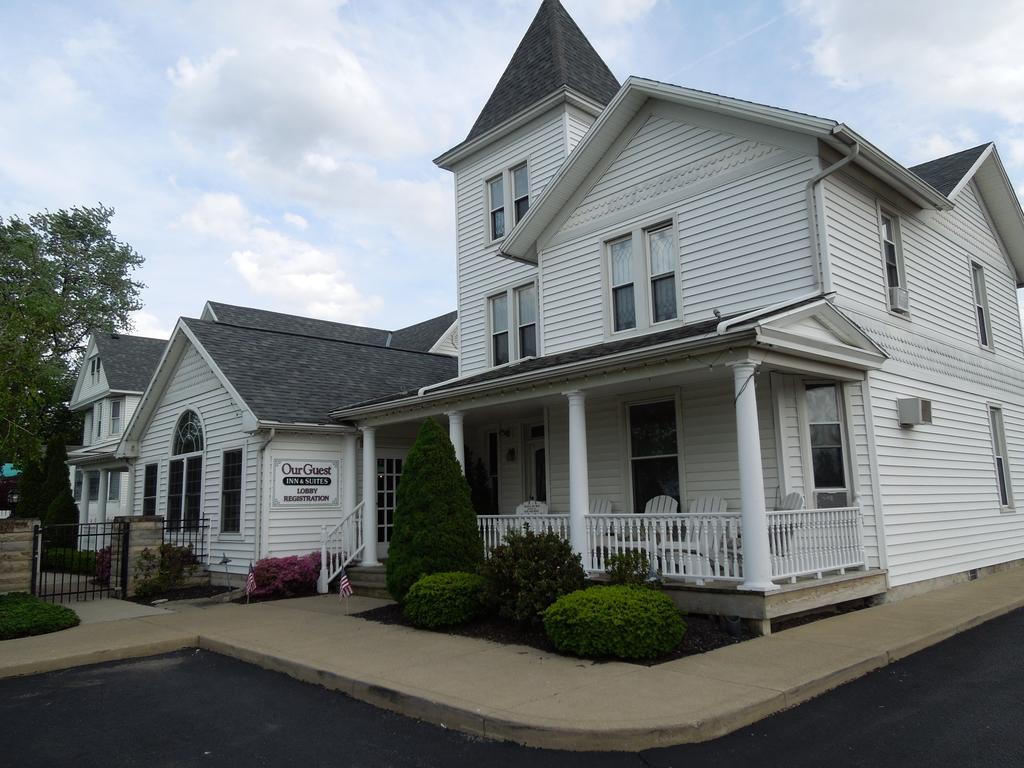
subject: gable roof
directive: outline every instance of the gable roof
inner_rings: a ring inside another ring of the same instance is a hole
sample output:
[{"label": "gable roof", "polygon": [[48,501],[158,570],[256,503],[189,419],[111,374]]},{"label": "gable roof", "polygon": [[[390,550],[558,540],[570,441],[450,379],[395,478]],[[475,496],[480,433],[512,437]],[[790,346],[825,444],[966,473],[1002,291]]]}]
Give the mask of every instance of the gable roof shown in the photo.
[{"label": "gable roof", "polygon": [[366,344],[301,333],[239,326],[221,322],[183,318],[181,322],[200,345],[258,420],[295,424],[330,424],[329,412],[340,405],[349,404],[397,390],[425,386],[457,376],[457,361],[453,357]]},{"label": "gable roof", "polygon": [[389,334],[388,330],[361,326],[317,319],[282,313],[209,301],[206,306],[211,310],[216,321],[242,327],[311,335],[341,341],[348,341],[385,346]]},{"label": "gable roof", "polygon": [[467,136],[466,142],[474,139],[503,123],[528,107],[564,87],[570,88],[604,106],[611,100],[620,87],[618,81],[568,13],[558,0],[544,0],[501,77]]},{"label": "gable roof", "polygon": [[541,235],[610,150],[619,136],[652,98],[708,112],[751,121],[813,137],[848,156],[854,146],[860,147],[854,163],[886,182],[917,205],[944,210],[952,209],[952,203],[942,194],[847,126],[833,120],[637,77],[630,77],[587,132],[526,214],[507,235],[502,243],[500,255],[534,264],[537,258],[536,245]]},{"label": "gable roof", "polygon": [[109,390],[116,392],[144,392],[155,371],[167,344],[167,340],[145,337],[94,331],[92,335],[106,378]]},{"label": "gable roof", "polygon": [[443,315],[394,331],[388,346],[392,348],[429,352],[432,348],[457,319],[457,312],[453,311]]},{"label": "gable roof", "polygon": [[949,196],[968,172],[972,169],[978,159],[991,144],[990,142],[970,149],[964,150],[917,165],[908,167],[911,171],[944,195]]}]

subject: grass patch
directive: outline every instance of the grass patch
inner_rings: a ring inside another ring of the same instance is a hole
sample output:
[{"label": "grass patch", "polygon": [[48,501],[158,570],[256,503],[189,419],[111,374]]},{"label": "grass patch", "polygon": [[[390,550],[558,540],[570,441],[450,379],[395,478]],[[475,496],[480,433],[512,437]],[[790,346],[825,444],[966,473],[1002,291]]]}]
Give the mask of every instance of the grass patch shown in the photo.
[{"label": "grass patch", "polygon": [[0,640],[17,638],[50,633],[79,625],[79,619],[75,612],[66,607],[41,600],[26,593],[11,593],[0,595]]}]

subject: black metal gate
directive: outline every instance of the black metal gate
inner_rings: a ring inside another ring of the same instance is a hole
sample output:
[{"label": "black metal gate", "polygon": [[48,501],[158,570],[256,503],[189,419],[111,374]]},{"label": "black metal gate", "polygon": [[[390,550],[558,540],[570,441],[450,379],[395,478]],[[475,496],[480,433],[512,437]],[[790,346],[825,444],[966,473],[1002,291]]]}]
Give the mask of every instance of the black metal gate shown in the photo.
[{"label": "black metal gate", "polygon": [[70,602],[124,596],[127,587],[129,525],[123,522],[90,523],[35,526],[32,593],[40,598],[60,602]]}]

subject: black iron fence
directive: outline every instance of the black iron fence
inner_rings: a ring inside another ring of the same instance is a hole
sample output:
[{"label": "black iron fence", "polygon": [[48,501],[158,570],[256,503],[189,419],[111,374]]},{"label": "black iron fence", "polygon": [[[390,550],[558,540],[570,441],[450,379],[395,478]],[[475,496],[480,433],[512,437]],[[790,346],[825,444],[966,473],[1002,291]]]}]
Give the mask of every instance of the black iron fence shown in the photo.
[{"label": "black iron fence", "polygon": [[80,601],[123,595],[127,585],[127,568],[129,526],[122,522],[103,522],[36,526],[34,532],[34,565],[31,591],[40,598],[62,602]]},{"label": "black iron fence", "polygon": [[175,521],[165,520],[163,528],[163,543],[182,548],[187,548],[191,551],[194,561],[198,564],[204,563],[207,558],[207,546],[209,525],[205,517],[195,518]]}]

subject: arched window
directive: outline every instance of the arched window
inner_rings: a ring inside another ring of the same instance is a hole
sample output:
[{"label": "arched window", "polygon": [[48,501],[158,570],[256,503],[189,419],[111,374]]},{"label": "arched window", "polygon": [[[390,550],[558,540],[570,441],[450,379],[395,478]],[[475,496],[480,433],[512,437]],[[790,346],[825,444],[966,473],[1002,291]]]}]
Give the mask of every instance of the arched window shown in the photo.
[{"label": "arched window", "polygon": [[178,420],[174,435],[173,448],[173,455],[178,455],[198,452],[203,449],[203,433],[201,424],[197,415],[194,411],[188,410]]}]

